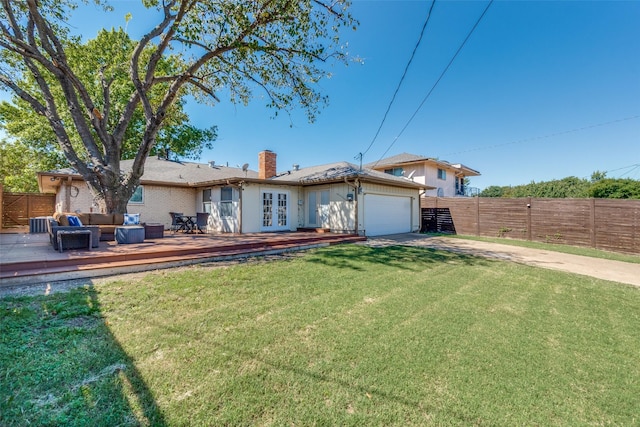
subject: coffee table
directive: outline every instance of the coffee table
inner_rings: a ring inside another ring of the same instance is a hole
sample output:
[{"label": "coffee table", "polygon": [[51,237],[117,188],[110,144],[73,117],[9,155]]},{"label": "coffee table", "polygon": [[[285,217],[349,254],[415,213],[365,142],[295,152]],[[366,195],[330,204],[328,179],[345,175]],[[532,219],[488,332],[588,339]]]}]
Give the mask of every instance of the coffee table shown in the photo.
[{"label": "coffee table", "polygon": [[69,237],[78,236],[82,235],[87,236],[87,249],[91,251],[92,243],[92,234],[91,230],[87,229],[81,229],[77,230],[61,230],[57,232],[57,240],[59,252],[62,253],[64,248],[64,241]]}]

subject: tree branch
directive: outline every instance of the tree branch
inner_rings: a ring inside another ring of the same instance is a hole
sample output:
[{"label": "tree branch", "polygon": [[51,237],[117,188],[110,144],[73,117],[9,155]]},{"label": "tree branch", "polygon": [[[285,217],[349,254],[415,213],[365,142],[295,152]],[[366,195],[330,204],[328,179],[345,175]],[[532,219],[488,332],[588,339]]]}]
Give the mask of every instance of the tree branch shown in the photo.
[{"label": "tree branch", "polygon": [[201,83],[196,77],[191,77],[188,82],[196,87],[213,98],[216,102],[220,102],[220,100],[215,93],[212,88],[210,88],[207,86]]},{"label": "tree branch", "polygon": [[[41,54],[36,58],[42,65],[52,65],[54,75],[56,75],[65,96],[68,108],[75,126],[93,162],[103,167],[107,164],[85,120],[83,109],[78,100],[77,93],[78,91],[84,102],[87,113],[92,114],[94,106],[85,88],[68,66],[66,55],[63,47],[44,18],[39,13],[37,0],[26,0],[30,19],[32,19],[41,44],[51,59],[50,61]],[[104,138],[105,134],[101,130],[98,123],[92,123],[94,128],[99,135]],[[30,30],[31,46],[37,49],[34,33]],[[107,142],[103,138],[103,143]]]},{"label": "tree branch", "polygon": [[[171,8],[175,5],[177,0],[171,0],[163,6],[164,14],[163,21],[147,34],[143,36],[134,49],[132,56],[129,72],[136,91],[130,98],[123,112],[121,119],[115,128],[114,135],[117,140],[121,140],[139,102],[141,102],[143,110],[148,124],[150,124],[155,120],[153,109],[150,101],[146,93],[150,85],[147,81],[143,83],[139,73],[141,56],[145,49],[154,38],[160,36],[167,27],[173,22],[175,18],[171,13]],[[152,67],[147,67],[147,75],[150,71]],[[162,55],[156,51],[156,55]],[[153,68],[155,71],[155,64]]]},{"label": "tree branch", "polygon": [[344,14],[340,13],[335,10],[333,5],[334,5],[339,2],[334,2],[332,6],[323,2],[319,0],[313,0],[313,2],[322,8],[326,9],[329,13],[341,19],[345,18],[344,17]]}]

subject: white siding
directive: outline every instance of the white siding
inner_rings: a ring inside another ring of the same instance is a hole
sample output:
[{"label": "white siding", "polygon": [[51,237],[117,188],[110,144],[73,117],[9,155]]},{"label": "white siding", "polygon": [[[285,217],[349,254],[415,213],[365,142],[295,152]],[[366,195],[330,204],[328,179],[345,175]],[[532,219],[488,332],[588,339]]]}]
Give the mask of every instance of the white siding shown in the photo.
[{"label": "white siding", "polygon": [[355,230],[355,202],[341,201],[332,201],[330,204],[330,228],[332,232],[345,233],[353,233]]},{"label": "white siding", "polygon": [[[330,228],[332,232],[347,232],[351,233],[355,232],[355,219],[356,215],[355,208],[355,189],[344,183],[330,185]],[[349,202],[347,198],[349,194],[354,194],[354,202]]]},{"label": "white siding", "polygon": [[[451,169],[439,167],[432,165],[427,166],[426,181],[426,185],[428,185],[437,188],[432,190],[427,190],[426,196],[438,196],[438,188],[440,188],[442,192],[442,197],[455,197],[455,171]],[[446,179],[444,180],[438,178],[438,169],[442,169],[446,171]]]},{"label": "white siding", "polygon": [[230,217],[221,215],[221,211],[220,202],[212,202],[211,207],[211,213],[209,221],[209,230],[213,232],[226,233],[240,233],[239,214],[239,202],[236,201],[232,203],[232,210],[235,214]]},{"label": "white siding", "polygon": [[[323,185],[308,187],[304,188],[301,199],[303,204],[299,205],[300,223],[299,227],[308,227],[313,225],[308,223],[309,219],[309,209],[314,209],[308,205],[308,194],[311,192],[329,191],[329,212],[328,225],[331,232],[344,233],[352,233],[356,230],[355,190],[344,182],[339,184]],[[350,193],[354,201],[347,201]]]},{"label": "white siding", "polygon": [[197,190],[197,199],[196,204],[198,208],[198,212],[205,212],[203,201],[203,190],[207,189],[211,189],[211,214],[208,222],[207,231],[215,233],[240,233],[240,222],[239,218],[240,206],[240,190],[236,186],[232,186],[232,201],[231,206],[232,216],[222,216],[221,211],[221,186],[216,187],[202,187]]},{"label": "white siding", "polygon": [[[437,188],[425,191],[426,196],[437,196],[438,192],[438,188],[440,188],[444,197],[452,197],[456,196],[455,175],[458,171],[445,165],[438,165],[428,162],[404,165],[403,164],[404,176],[407,177],[413,172],[412,181],[418,183]],[[438,179],[438,168],[446,170],[446,180]],[[375,170],[384,171],[385,167],[377,167]]]},{"label": "white siding", "polygon": [[288,193],[288,211],[289,215],[288,222],[288,231],[296,231],[299,221],[299,210],[296,206],[300,196],[299,188],[294,186],[279,186],[256,184],[245,184],[244,190],[242,196],[242,233],[252,233],[263,232],[262,223],[262,194],[264,191],[283,192]]}]

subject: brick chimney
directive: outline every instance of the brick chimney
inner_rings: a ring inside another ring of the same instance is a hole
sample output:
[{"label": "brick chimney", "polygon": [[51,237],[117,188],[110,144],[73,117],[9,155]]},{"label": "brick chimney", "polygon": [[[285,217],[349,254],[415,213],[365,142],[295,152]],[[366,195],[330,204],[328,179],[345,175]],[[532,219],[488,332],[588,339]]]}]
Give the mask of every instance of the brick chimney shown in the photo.
[{"label": "brick chimney", "polygon": [[268,179],[274,177],[277,173],[276,164],[276,160],[277,154],[269,150],[266,150],[259,153],[259,160],[258,167],[259,179]]}]

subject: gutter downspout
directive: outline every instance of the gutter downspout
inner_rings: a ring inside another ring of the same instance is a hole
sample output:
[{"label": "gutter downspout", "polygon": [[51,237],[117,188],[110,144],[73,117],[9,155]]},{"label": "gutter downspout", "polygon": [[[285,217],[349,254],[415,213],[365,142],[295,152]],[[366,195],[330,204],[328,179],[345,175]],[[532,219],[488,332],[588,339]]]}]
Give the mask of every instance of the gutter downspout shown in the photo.
[{"label": "gutter downspout", "polygon": [[354,198],[355,220],[355,234],[358,235],[358,190],[360,186],[360,184],[359,179],[356,179],[353,184],[348,181],[346,177],[345,176],[344,181],[347,185],[355,190],[354,193]]},{"label": "gutter downspout", "polygon": [[[421,232],[423,228],[422,219],[422,199],[427,196],[426,195],[427,190],[425,189],[421,191],[420,190],[419,195],[417,200],[418,206],[418,232]],[[413,208],[412,210],[412,217],[413,215]]]},{"label": "gutter downspout", "polygon": [[239,234],[242,234],[242,227],[243,207],[243,201],[244,181],[241,181],[238,186],[239,188],[239,216],[238,220]]}]

